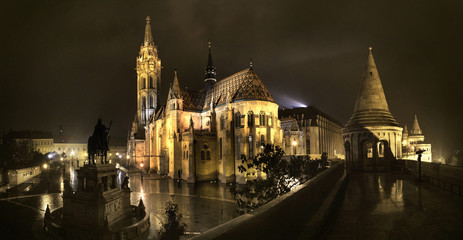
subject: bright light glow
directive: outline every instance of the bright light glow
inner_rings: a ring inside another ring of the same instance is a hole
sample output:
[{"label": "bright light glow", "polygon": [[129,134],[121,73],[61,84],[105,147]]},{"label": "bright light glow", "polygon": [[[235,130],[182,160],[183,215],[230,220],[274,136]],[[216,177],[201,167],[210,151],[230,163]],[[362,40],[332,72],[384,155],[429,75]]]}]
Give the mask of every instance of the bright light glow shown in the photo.
[{"label": "bright light glow", "polygon": [[145,165],[142,163],[140,163],[140,167],[143,167]]},{"label": "bright light glow", "polygon": [[85,153],[84,156],[88,156],[88,153]]},{"label": "bright light glow", "polygon": [[73,150],[71,153],[71,156],[74,156],[75,154],[75,152]]},{"label": "bright light glow", "polygon": [[403,142],[403,145],[406,145],[407,143],[407,141],[405,139]]},{"label": "bright light glow", "polygon": [[119,168],[120,166],[118,162],[116,165],[116,168]]},{"label": "bright light glow", "polygon": [[119,155],[120,160],[122,157],[122,155]]},{"label": "bright light glow", "polygon": [[296,146],[298,144],[296,143],[298,142],[294,141],[292,142],[293,146]]},{"label": "bright light glow", "polygon": [[117,155],[119,155],[118,151],[116,154]]},{"label": "bright light glow", "polygon": [[61,156],[60,161],[63,161],[63,157],[62,158]]},{"label": "bright light glow", "polygon": [[48,158],[51,159],[52,158],[52,154],[48,154]]},{"label": "bright light glow", "polygon": [[128,155],[125,157],[128,159],[130,159],[130,156]]},{"label": "bright light glow", "polygon": [[44,163],[46,164],[43,164],[43,168],[46,169],[48,168],[48,164]]}]

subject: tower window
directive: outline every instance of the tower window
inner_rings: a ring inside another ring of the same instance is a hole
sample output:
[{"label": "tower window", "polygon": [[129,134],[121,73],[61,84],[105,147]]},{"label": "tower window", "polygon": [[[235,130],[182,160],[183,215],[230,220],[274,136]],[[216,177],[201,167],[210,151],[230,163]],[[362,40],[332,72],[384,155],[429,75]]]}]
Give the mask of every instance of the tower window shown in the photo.
[{"label": "tower window", "polygon": [[150,85],[149,83],[150,88],[154,88],[154,81],[153,76],[150,76],[149,79]]},{"label": "tower window", "polygon": [[371,76],[372,74],[372,72],[368,72],[370,73]]},{"label": "tower window", "polygon": [[141,86],[142,84],[142,89],[145,89],[146,87],[146,79],[144,78],[142,78],[141,82],[142,82]]},{"label": "tower window", "polygon": [[154,108],[154,100],[153,96],[150,96],[150,107],[153,108]]},{"label": "tower window", "polygon": [[249,157],[250,159],[253,158],[253,136],[251,135],[249,135]]}]

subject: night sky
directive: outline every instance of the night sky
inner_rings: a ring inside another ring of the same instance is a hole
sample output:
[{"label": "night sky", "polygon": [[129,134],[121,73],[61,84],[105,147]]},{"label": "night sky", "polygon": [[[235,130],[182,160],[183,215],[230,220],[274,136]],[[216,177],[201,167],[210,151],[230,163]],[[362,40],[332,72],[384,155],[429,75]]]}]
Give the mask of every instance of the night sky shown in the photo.
[{"label": "night sky", "polygon": [[102,117],[105,122],[113,121],[112,136],[125,138],[136,110],[136,81],[135,62],[144,34],[145,17],[150,15],[152,31],[163,64],[161,102],[165,104],[168,87],[173,78],[173,68],[178,69],[181,88],[198,89],[203,87],[204,69],[207,59],[207,42],[211,41],[218,80],[249,67],[249,57],[253,58],[254,69],[280,105],[287,106],[314,105],[345,124],[352,113],[368,53],[368,46],[372,47],[391,112],[399,123],[411,127],[416,112],[427,141],[432,143],[435,158],[463,148],[462,79],[463,1],[241,1],[231,0],[189,1],[56,1],[3,1],[0,11],[1,36],[0,41],[0,99],[2,103],[1,131],[16,130],[39,130],[56,132],[62,123],[65,133],[84,141],[91,133],[98,117]]}]

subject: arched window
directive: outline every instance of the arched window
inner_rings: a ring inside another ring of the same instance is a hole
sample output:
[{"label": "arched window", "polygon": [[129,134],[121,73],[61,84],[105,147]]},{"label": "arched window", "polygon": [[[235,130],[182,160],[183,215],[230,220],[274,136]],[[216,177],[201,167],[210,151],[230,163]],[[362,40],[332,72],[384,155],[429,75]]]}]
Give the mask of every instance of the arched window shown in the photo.
[{"label": "arched window", "polygon": [[146,80],[143,76],[142,78],[141,81],[142,85],[141,83],[142,89],[144,89],[146,88]]},{"label": "arched window", "polygon": [[235,118],[234,120],[235,124],[235,128],[239,128],[241,125],[241,117],[240,112],[236,112],[238,113],[235,113]]},{"label": "arched window", "polygon": [[249,157],[250,159],[253,158],[253,136],[251,135],[249,135]]},{"label": "arched window", "polygon": [[201,150],[201,160],[205,160],[205,151],[203,150]]},{"label": "arched window", "polygon": [[373,144],[371,142],[367,142],[369,143],[366,143],[367,157],[368,158],[373,158]]},{"label": "arched window", "polygon": [[207,150],[206,153],[207,160],[211,160],[211,154],[210,150]]},{"label": "arched window", "polygon": [[265,145],[265,139],[264,135],[261,135],[260,143],[261,145],[261,147],[262,149]]},{"label": "arched window", "polygon": [[249,112],[248,113],[248,127],[253,127],[254,125],[254,121],[255,121],[253,112],[251,111]]},{"label": "arched window", "polygon": [[220,118],[220,128],[221,130],[225,129],[225,116],[222,114]]},{"label": "arched window", "polygon": [[154,108],[154,97],[152,96],[150,96],[150,106],[149,104],[150,108]]},{"label": "arched window", "polygon": [[142,99],[142,108],[143,110],[147,107],[145,106],[149,106],[145,103],[147,103],[146,96],[143,96]]},{"label": "arched window", "polygon": [[262,111],[261,110],[259,117],[259,124],[260,126],[264,126],[266,125],[265,122],[265,113]]},{"label": "arched window", "polygon": [[239,159],[241,158],[241,136],[237,136],[237,140],[236,153],[236,158]]},{"label": "arched window", "polygon": [[378,142],[377,146],[378,156],[379,157],[384,157],[384,149],[385,145],[384,142]]},{"label": "arched window", "polygon": [[150,88],[154,88],[154,80],[153,76],[150,76],[149,78],[149,82],[150,84],[149,83]]}]

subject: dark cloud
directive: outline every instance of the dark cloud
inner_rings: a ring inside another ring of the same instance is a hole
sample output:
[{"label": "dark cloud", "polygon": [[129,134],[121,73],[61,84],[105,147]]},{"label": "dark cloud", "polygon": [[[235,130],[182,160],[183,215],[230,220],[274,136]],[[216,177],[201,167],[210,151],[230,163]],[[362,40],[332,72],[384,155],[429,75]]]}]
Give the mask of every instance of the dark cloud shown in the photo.
[{"label": "dark cloud", "polygon": [[438,154],[463,147],[461,101],[462,62],[461,31],[463,26],[462,3],[455,1],[443,3],[436,1],[209,1],[118,1],[10,1],[3,4],[0,14],[0,26],[2,30],[0,68],[2,74],[0,98],[4,110],[0,121],[2,130],[25,129],[56,130],[61,123],[67,132],[83,138],[89,135],[98,116],[113,121],[114,135],[125,136],[135,112],[136,103],[135,60],[142,40],[146,15],[151,16],[153,33],[163,64],[161,103],[165,101],[168,86],[173,77],[172,70],[178,68],[181,86],[196,89],[201,88],[207,55],[207,41],[213,41],[213,56],[220,79],[247,67],[252,56],[255,69],[275,98],[284,105],[295,103],[315,105],[345,123],[352,113],[362,73],[367,56],[367,47],[372,46],[391,112],[401,124],[412,124],[413,114],[417,113],[424,132]]}]

